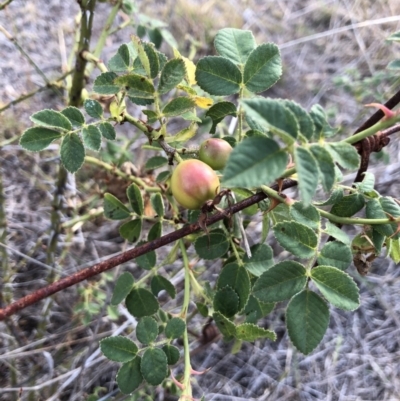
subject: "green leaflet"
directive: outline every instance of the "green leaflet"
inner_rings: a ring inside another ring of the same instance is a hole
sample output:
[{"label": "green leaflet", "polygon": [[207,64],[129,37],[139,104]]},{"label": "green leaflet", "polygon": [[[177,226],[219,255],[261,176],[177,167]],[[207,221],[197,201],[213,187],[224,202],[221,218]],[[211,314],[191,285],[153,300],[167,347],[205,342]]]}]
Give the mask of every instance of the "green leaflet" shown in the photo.
[{"label": "green leaflet", "polygon": [[242,81],[242,75],[238,67],[229,60],[223,57],[213,56],[208,56],[199,60],[196,69],[196,80],[198,85],[205,91],[212,95],[225,96],[238,93],[240,88],[240,84]]},{"label": "green leaflet", "polygon": [[279,177],[285,169],[287,160],[287,155],[279,146],[276,142],[268,138],[258,137],[252,137],[245,140],[237,145],[233,150],[224,169],[224,174],[222,182],[223,186],[228,187],[237,187],[250,188],[262,185],[267,185]]},{"label": "green leaflet", "polygon": [[286,312],[286,323],[289,336],[294,346],[303,354],[308,355],[321,341],[325,333],[329,323],[329,310],[325,301],[314,292],[306,289],[293,297],[289,303]]},{"label": "green leaflet", "polygon": [[214,43],[216,49],[220,56],[222,56],[238,64],[244,64],[252,51],[257,46],[253,35],[251,31],[229,28],[218,30]]}]

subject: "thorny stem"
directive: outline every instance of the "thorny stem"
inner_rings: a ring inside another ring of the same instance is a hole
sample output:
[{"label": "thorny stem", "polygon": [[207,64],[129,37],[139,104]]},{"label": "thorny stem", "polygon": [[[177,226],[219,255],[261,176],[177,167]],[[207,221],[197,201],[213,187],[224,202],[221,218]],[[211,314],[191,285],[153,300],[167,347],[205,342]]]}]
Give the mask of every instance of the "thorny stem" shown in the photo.
[{"label": "thorny stem", "polygon": [[[195,232],[202,230],[198,222],[185,225],[185,226],[173,232],[139,246],[131,249],[69,276],[63,278],[24,297],[0,310],[0,321],[33,304],[51,295],[101,273],[111,269],[121,264],[183,238],[184,237]],[[254,195],[228,207],[225,211],[216,213],[208,218],[205,223],[208,226],[213,224],[225,218],[227,213],[234,214],[265,199],[267,195],[261,192]],[[297,182],[293,180],[285,180],[281,189],[286,189],[297,185]]]},{"label": "thorny stem", "polygon": [[[369,119],[356,130],[354,134],[356,134],[372,126],[378,122],[384,117],[384,113],[380,110],[377,110]],[[392,109],[397,105],[400,103],[400,89],[396,94],[391,97],[385,104],[386,108]]]},{"label": "thorny stem", "polygon": [[72,81],[72,85],[69,96],[69,105],[78,107],[81,103],[81,94],[85,81],[85,70],[87,62],[82,56],[83,51],[88,51],[91,37],[95,6],[96,4],[96,0],[79,1],[81,9],[81,22],[79,43],[78,45],[75,66],[75,72]]},{"label": "thorny stem", "polygon": [[[183,392],[181,398],[186,399],[183,397],[192,397],[192,391],[190,379],[191,375],[191,370],[190,351],[187,328],[187,325],[185,325],[185,330],[183,335],[184,347],[184,371],[183,388]],[[188,310],[190,301],[190,269],[188,257],[184,243],[184,242],[181,238],[180,243],[181,252],[185,271],[184,295],[183,306],[182,305],[181,317],[186,320]]]}]

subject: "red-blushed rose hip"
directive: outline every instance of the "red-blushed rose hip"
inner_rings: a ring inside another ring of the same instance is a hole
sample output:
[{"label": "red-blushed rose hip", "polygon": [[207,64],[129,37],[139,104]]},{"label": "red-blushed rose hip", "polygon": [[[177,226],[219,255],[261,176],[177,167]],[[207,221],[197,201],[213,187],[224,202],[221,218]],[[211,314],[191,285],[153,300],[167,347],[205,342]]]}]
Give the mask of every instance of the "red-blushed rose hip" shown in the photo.
[{"label": "red-blushed rose hip", "polygon": [[207,164],[215,170],[222,170],[225,166],[231,152],[233,150],[230,144],[226,141],[222,139],[216,138],[211,138],[204,141],[200,146],[199,152],[199,156],[200,160]]},{"label": "red-blushed rose hip", "polygon": [[195,159],[191,159],[180,162],[173,172],[171,179],[171,190],[174,197],[180,205],[187,209],[195,210],[201,208],[206,201],[214,198],[218,192],[220,184],[218,176],[211,167],[199,160]]}]

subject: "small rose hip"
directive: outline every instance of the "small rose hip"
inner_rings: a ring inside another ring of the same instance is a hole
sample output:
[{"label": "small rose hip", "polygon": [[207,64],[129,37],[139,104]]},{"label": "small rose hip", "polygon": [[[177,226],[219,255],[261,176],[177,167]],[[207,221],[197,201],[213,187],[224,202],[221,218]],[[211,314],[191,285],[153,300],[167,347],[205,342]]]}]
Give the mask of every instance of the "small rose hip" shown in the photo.
[{"label": "small rose hip", "polygon": [[199,160],[195,159],[191,159],[180,162],[173,172],[171,179],[171,190],[174,197],[181,206],[193,210],[200,209],[207,200],[214,199],[218,191],[220,185],[219,178],[211,167]]},{"label": "small rose hip", "polygon": [[199,155],[200,160],[207,164],[215,170],[222,170],[225,166],[232,150],[231,145],[226,141],[222,139],[216,138],[209,138],[203,142],[200,146]]}]

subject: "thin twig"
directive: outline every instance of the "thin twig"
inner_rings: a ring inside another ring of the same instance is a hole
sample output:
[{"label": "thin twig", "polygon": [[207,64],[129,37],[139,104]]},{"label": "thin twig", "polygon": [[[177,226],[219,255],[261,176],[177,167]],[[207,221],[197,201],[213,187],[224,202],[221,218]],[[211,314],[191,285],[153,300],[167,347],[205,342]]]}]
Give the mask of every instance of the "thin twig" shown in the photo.
[{"label": "thin twig", "polygon": [[4,2],[0,4],[0,10],[2,10],[12,2],[14,0],[5,0]]},{"label": "thin twig", "polygon": [[36,89],[31,92],[22,95],[18,98],[14,100],[13,100],[4,106],[0,108],[0,113],[14,105],[19,103],[27,99],[48,88],[57,87],[58,87],[58,82],[61,81],[71,74],[74,71],[68,71],[60,77],[53,81],[52,81],[45,85]]},{"label": "thin twig", "polygon": [[[111,32],[112,25],[122,4],[122,0],[117,0],[113,6],[109,15],[105,23],[102,31],[100,35],[95,48],[93,52],[93,56],[99,58],[102,52],[106,42],[107,38],[110,36]],[[86,68],[85,74],[86,78],[90,76],[93,69],[93,65],[89,64]]]},{"label": "thin twig", "polygon": [[50,83],[51,83],[43,72],[39,67],[25,51],[22,47],[18,42],[15,37],[12,36],[4,27],[0,25],[0,30],[6,37],[9,40],[14,44],[19,51],[27,60],[36,71],[43,79],[46,82],[47,86],[51,88],[57,96],[62,96],[61,92],[55,87],[51,86]]}]

